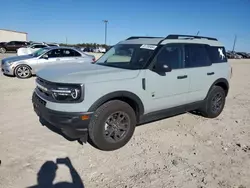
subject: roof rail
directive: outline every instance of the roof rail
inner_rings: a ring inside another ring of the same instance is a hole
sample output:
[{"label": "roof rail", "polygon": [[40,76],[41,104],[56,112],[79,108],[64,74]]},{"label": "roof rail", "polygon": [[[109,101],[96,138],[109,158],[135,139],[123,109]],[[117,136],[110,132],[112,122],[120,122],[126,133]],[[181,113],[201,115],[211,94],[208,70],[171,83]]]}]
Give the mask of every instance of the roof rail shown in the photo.
[{"label": "roof rail", "polygon": [[129,40],[143,38],[149,38],[147,39],[154,38],[165,38],[163,37],[155,37],[141,36],[133,36],[128,38],[125,40]]},{"label": "roof rail", "polygon": [[202,39],[206,39],[210,40],[219,41],[215,38],[207,37],[203,36],[187,35],[171,34],[169,35],[164,39],[179,39],[181,37],[189,38]]}]

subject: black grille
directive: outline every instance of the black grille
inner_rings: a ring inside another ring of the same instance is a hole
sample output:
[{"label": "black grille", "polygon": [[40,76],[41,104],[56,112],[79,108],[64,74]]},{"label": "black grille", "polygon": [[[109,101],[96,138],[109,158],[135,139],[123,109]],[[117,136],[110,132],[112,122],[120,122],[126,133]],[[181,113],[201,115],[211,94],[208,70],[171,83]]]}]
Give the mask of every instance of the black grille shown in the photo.
[{"label": "black grille", "polygon": [[42,105],[45,106],[46,105],[46,101],[45,101],[42,99],[34,92],[33,95],[33,102],[38,105]]},{"label": "black grille", "polygon": [[[77,103],[81,102],[84,98],[83,92],[84,94],[83,87],[83,86],[79,84],[75,84],[61,83],[57,83],[48,81],[43,79],[39,77],[37,77],[36,80],[37,86],[35,90],[36,90],[37,94],[47,101],[53,102],[64,103]],[[81,91],[82,95],[80,100],[75,101],[71,101],[65,100],[66,101],[61,100],[57,100],[54,98],[52,90],[55,89],[60,88],[74,88],[76,87],[82,90]]]},{"label": "black grille", "polygon": [[40,78],[37,78],[36,82],[40,85],[48,89],[47,90],[47,91],[42,89],[38,87],[37,88],[38,91],[48,97],[52,97],[52,94],[50,90],[51,88],[52,90],[53,86],[57,85],[54,83],[49,82]]}]

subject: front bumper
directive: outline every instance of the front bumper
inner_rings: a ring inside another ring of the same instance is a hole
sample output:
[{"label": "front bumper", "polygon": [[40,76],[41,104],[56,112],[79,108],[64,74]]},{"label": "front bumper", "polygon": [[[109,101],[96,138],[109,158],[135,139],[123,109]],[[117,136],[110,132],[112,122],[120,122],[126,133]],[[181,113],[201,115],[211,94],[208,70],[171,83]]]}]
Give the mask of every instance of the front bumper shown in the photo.
[{"label": "front bumper", "polygon": [[3,74],[10,75],[14,76],[14,68],[12,66],[8,65],[4,65],[6,64],[2,65],[1,66],[1,72],[2,70]]},{"label": "front bumper", "polygon": [[47,102],[42,99],[34,92],[32,97],[32,101],[34,110],[39,117],[58,129],[65,135],[71,139],[79,139],[87,136],[88,126],[89,125],[92,114],[91,112],[66,112],[56,111],[46,108],[46,103]]}]

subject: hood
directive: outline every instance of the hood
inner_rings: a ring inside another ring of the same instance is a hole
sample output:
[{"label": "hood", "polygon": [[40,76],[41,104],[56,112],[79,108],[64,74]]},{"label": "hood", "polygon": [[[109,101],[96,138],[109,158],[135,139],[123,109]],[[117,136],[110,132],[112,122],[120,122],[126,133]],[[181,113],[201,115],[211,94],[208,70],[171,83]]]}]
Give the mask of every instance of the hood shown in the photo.
[{"label": "hood", "polygon": [[122,79],[129,79],[133,78],[137,76],[139,72],[139,70],[132,70],[110,67],[96,64],[88,63],[67,63],[65,64],[57,65],[42,69],[36,73],[37,76],[49,81],[53,82],[62,83],[90,83],[99,82],[112,81]]},{"label": "hood", "polygon": [[19,61],[28,59],[35,58],[33,56],[29,55],[22,55],[20,56],[15,56],[4,58],[2,61],[2,63],[6,63]]}]

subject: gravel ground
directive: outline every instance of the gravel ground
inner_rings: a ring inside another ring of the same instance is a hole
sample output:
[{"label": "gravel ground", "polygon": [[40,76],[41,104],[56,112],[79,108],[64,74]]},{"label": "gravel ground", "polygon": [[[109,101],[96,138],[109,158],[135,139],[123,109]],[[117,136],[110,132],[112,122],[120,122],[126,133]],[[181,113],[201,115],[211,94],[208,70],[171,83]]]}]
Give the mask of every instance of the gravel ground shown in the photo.
[{"label": "gravel ground", "polygon": [[[233,76],[230,90],[223,113],[217,119],[208,119],[190,114],[186,114],[145,125],[137,127],[134,136],[128,144],[119,150],[111,152],[100,151],[87,144],[81,145],[77,142],[71,142],[51,131],[46,127],[41,126],[32,108],[31,97],[34,86],[34,77],[24,80],[0,75],[0,102],[1,106],[0,117],[0,188],[20,188],[38,185],[42,187],[49,187],[49,185],[56,184],[60,187],[66,186],[66,182],[73,187],[98,187],[102,188],[109,187],[122,188],[128,187],[164,188],[168,187],[203,188],[245,188],[250,187],[250,173],[249,169],[250,163],[250,101],[249,97],[250,87],[250,60],[230,60],[233,67]],[[57,163],[58,158],[66,158]]]}]

